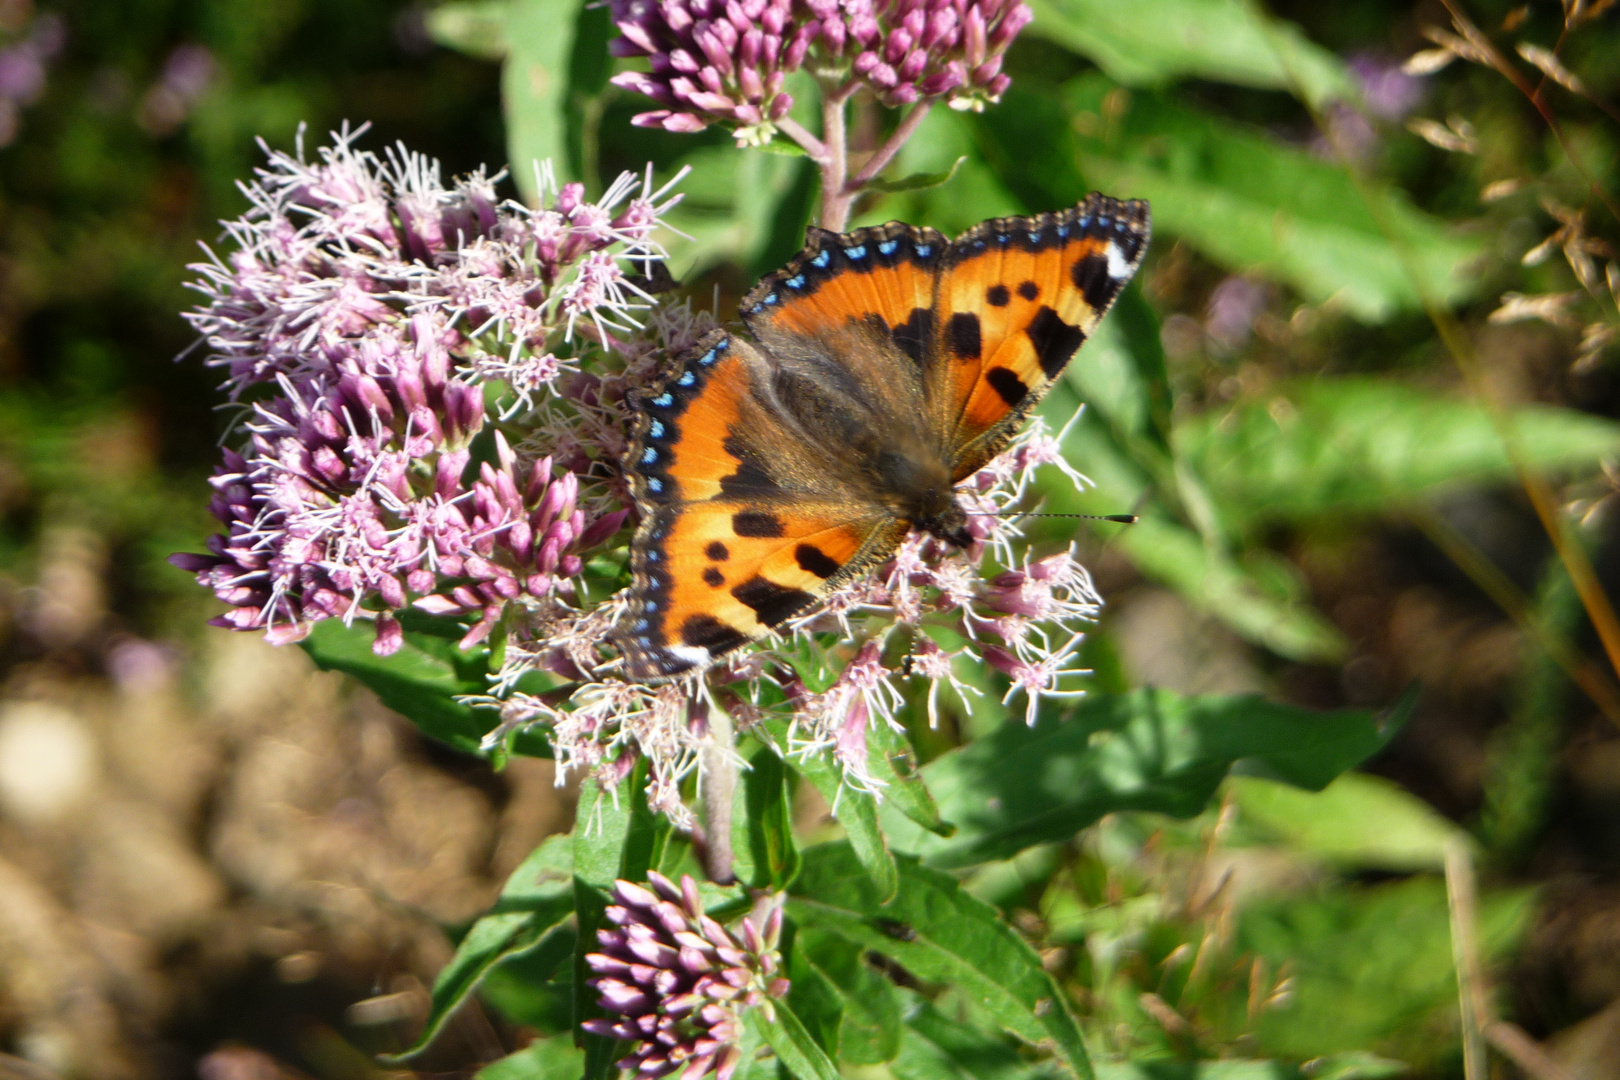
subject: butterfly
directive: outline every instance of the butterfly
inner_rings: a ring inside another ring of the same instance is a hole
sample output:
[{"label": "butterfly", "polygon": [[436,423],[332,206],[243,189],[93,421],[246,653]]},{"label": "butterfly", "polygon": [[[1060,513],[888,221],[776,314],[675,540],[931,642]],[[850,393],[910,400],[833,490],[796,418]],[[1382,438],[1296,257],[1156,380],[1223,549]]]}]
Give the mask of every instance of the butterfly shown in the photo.
[{"label": "butterfly", "polygon": [[971,543],[967,518],[952,490],[1003,450],[1135,273],[1151,236],[1148,205],[1095,194],[1063,212],[986,220],[952,241],[936,231],[895,222],[840,234],[811,227],[803,252],[744,296],[740,313],[753,341],[723,329],[708,334],[680,358],[663,384],[627,394],[632,430],[622,466],[641,517],[631,547],[632,580],[627,610],[612,634],[630,679],[655,683],[691,672],[810,611],[828,596],[888,560],[913,528],[960,548]]}]

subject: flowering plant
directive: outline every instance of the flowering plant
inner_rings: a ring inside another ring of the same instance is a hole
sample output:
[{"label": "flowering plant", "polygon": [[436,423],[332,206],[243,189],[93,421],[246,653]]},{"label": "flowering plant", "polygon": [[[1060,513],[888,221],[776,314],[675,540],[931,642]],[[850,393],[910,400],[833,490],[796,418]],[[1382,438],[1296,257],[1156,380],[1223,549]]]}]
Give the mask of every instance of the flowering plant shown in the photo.
[{"label": "flowering plant", "polygon": [[[501,195],[501,174],[443,180],[437,163],[401,147],[379,154],[360,148],[364,129],[342,131],[316,153],[272,151],[245,192],[251,206],[195,269],[201,301],[189,316],[236,412],[210,506],[221,527],[204,552],[173,558],[228,606],[216,624],[304,645],[319,662],[356,673],[427,730],[499,761],[512,752],[544,752],[583,787],[575,830],[563,847],[549,841],[514,875],[501,910],[475,928],[436,994],[425,1041],[475,983],[464,972],[531,948],[559,963],[574,941],[571,1027],[598,1076],[617,1052],[636,1075],[728,1078],[771,1052],[800,1077],[831,1077],[839,1049],[850,984],[899,1017],[902,986],[959,985],[1008,1033],[1046,1048],[1083,1077],[1089,1061],[1074,1011],[1040,958],[996,912],[938,869],[1009,857],[1125,803],[1179,810],[1203,801],[1230,762],[1266,747],[1277,726],[1257,725],[1196,769],[1123,750],[1093,754],[1114,733],[1129,747],[1154,743],[1184,704],[1171,696],[1099,697],[1057,717],[1085,688],[1081,647],[1102,603],[1073,543],[1030,544],[1017,518],[1047,488],[1086,488],[1065,455],[1070,433],[1034,418],[1008,447],[955,490],[969,541],[959,549],[917,532],[887,562],[765,640],[689,677],[652,686],[626,679],[610,634],[626,608],[634,503],[623,469],[632,391],[660,382],[672,359],[716,327],[717,315],[666,297],[680,180],[625,172],[596,199],[537,164],[531,205]],[[1000,59],[1031,13],[1005,0],[911,3],[615,2],[616,53],[651,62],[614,80],[663,106],[635,120],[676,134],[724,123],[747,145],[782,134],[806,149],[822,176],[821,224],[837,229],[937,101],[980,109],[1008,88]],[[995,758],[946,758],[968,779],[931,785],[916,771],[912,740],[989,729],[1009,761],[1056,740],[1028,776],[1010,772]],[[845,110],[859,94],[875,109],[908,109],[859,168],[851,170]],[[792,820],[799,781],[814,789],[845,835],[801,851]],[[823,104],[819,136],[792,120],[789,74],[812,74]],[[1378,744],[1365,714],[1344,714],[1343,769]],[[864,973],[868,954],[894,967],[875,988]],[[1104,795],[1077,809],[1068,787]],[[562,870],[566,891],[532,887]]]}]

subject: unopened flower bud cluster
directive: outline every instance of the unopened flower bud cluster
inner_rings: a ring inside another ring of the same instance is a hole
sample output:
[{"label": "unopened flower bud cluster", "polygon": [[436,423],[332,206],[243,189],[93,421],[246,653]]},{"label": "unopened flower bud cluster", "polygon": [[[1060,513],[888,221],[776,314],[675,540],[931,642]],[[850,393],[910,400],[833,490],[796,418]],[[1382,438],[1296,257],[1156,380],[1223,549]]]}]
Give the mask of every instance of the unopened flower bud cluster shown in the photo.
[{"label": "unopened flower bud cluster", "polygon": [[765,143],[793,104],[785,79],[803,67],[845,92],[861,85],[891,108],[942,97],[957,108],[976,108],[998,100],[1010,82],[1002,70],[1003,53],[1033,15],[1023,0],[611,0],[612,15],[621,35],[612,45],[615,56],[647,58],[651,70],[621,73],[613,82],[654,99],[661,107],[634,117],[636,124],[692,133],[716,122],[732,128],[743,143]]}]

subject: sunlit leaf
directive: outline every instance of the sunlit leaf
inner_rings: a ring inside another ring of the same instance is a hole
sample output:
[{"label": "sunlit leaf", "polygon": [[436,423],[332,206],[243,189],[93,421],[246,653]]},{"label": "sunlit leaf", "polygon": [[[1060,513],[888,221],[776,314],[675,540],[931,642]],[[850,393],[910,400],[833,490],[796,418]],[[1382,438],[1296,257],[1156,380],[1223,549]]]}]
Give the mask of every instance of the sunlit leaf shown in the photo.
[{"label": "sunlit leaf", "polygon": [[1028,32],[1059,43],[1091,59],[1116,80],[1127,85],[1156,85],[1179,79],[1194,78],[1297,93],[1317,106],[1333,99],[1354,100],[1358,95],[1343,62],[1332,52],[1308,40],[1294,25],[1264,17],[1261,6],[1241,0],[1136,0],[1128,5],[1102,0],[1030,0],[1036,17]]},{"label": "sunlit leaf", "polygon": [[1233,777],[1227,789],[1244,822],[1288,847],[1350,869],[1394,871],[1442,870],[1448,844],[1470,842],[1467,832],[1388,779],[1357,773],[1346,773],[1320,792],[1309,792],[1271,781],[1247,777]]},{"label": "sunlit leaf", "polygon": [[492,911],[477,920],[461,941],[454,956],[440,972],[432,989],[430,1014],[416,1043],[400,1057],[415,1055],[432,1043],[453,1013],[497,964],[532,950],[549,953],[550,969],[567,962],[573,941],[572,928],[562,933],[574,910],[572,844],[567,836],[554,836],[529,855],[512,874]]},{"label": "sunlit leaf", "polygon": [[549,1038],[537,1039],[523,1049],[487,1065],[475,1074],[474,1080],[578,1080],[584,1063],[584,1054],[568,1035],[560,1035]]},{"label": "sunlit leaf", "polygon": [[841,1080],[839,1072],[831,1060],[810,1036],[794,1012],[783,1001],[771,1005],[772,1016],[767,1016],[765,1007],[751,1008],[744,1013],[744,1025],[771,1048],[787,1071],[798,1080]]},{"label": "sunlit leaf", "polygon": [[[1231,521],[1289,520],[1329,512],[1375,512],[1441,491],[1448,485],[1505,480],[1513,476],[1513,464],[1490,414],[1479,404],[1382,380],[1328,379],[1283,388],[1227,410],[1212,411],[1183,423],[1176,432],[1176,450],[1204,479]],[[1571,410],[1529,405],[1513,410],[1513,428],[1523,465],[1536,469],[1591,468],[1620,449],[1620,422]]]},{"label": "sunlit leaf", "polygon": [[828,931],[890,958],[918,979],[947,985],[970,999],[999,1025],[1028,1043],[1050,1041],[1079,1078],[1091,1078],[1092,1072],[1079,1029],[1059,988],[1041,965],[1040,958],[990,906],[966,893],[953,878],[905,858],[897,862],[902,885],[892,899],[882,897],[846,842],[811,847],[804,852],[804,870],[790,893],[787,912],[799,925]]},{"label": "sunlit leaf", "polygon": [[506,118],[508,156],[514,180],[526,200],[533,202],[537,194],[535,165],[550,161],[559,182],[571,179],[567,139],[567,118],[570,65],[578,22],[585,0],[513,0],[507,12],[505,35],[507,51],[502,73],[503,112]]},{"label": "sunlit leaf", "polygon": [[1033,844],[1067,840],[1105,814],[1125,810],[1154,810],[1187,818],[1201,811],[1233,764],[1246,760],[1249,769],[1301,787],[1317,790],[1382,747],[1409,715],[1412,698],[1386,718],[1359,709],[1322,713],[1247,696],[1205,695],[1185,698],[1162,689],[1148,688],[1121,695],[1091,694],[1066,713],[1047,709],[1032,728],[1011,722],[991,735],[934,759],[922,771],[945,816],[959,827],[955,835],[946,839],[923,831],[893,812],[885,815],[886,830],[895,849],[918,855],[930,865],[953,868],[1011,856]]}]

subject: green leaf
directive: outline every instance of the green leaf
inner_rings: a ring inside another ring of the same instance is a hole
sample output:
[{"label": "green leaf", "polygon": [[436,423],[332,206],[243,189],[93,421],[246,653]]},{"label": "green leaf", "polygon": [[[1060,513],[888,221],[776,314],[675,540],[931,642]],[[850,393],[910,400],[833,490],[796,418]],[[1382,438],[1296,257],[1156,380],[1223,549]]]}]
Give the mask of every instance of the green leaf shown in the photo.
[{"label": "green leaf", "polygon": [[754,887],[779,891],[787,887],[800,870],[801,858],[792,834],[791,810],[787,769],[773,748],[766,746],[760,748],[750,759],[750,766],[744,777],[747,835],[755,873]]},{"label": "green leaf", "polygon": [[[730,146],[708,146],[692,151],[677,163],[692,170],[679,186],[684,199],[666,215],[669,226],[692,239],[673,248],[670,269],[678,280],[686,280],[722,262],[751,265],[771,240],[777,220],[802,171],[807,167],[807,159],[769,153],[741,152]],[[800,232],[794,244],[804,240]]]},{"label": "green leaf", "polygon": [[584,1063],[584,1054],[566,1035],[536,1040],[523,1049],[489,1064],[476,1073],[474,1080],[578,1080]]},{"label": "green leaf", "polygon": [[[1263,397],[1188,420],[1177,429],[1175,443],[1180,457],[1202,476],[1228,519],[1245,524],[1298,519],[1329,512],[1375,512],[1430,495],[1450,485],[1507,480],[1514,470],[1492,418],[1482,405],[1380,380],[1341,377],[1281,388]],[[1535,470],[1591,468],[1620,449],[1620,423],[1574,410],[1525,405],[1510,417],[1523,465]]]},{"label": "green leaf", "polygon": [[883,802],[898,809],[919,826],[943,836],[954,834],[954,827],[941,819],[938,808],[917,770],[915,752],[906,734],[880,722],[870,726],[867,733],[868,768],[875,780],[882,784]]},{"label": "green leaf", "polygon": [[425,26],[430,37],[440,45],[483,60],[501,60],[507,53],[506,26],[513,0],[466,0],[466,2],[446,3],[428,9],[424,16]]},{"label": "green leaf", "polygon": [[866,875],[858,872],[859,861],[848,843],[840,842],[806,849],[804,870],[788,897],[787,913],[803,928],[816,928],[839,935],[865,949],[890,957],[917,979],[948,985],[971,1000],[999,1025],[1030,1044],[1050,1040],[1078,1077],[1087,1080],[1093,1075],[1080,1032],[1064,998],[1036,954],[990,906],[964,892],[953,878],[904,858],[896,860],[903,887],[887,902]]},{"label": "green leaf", "polygon": [[1176,236],[1235,272],[1261,274],[1293,287],[1308,301],[1339,307],[1362,321],[1381,322],[1400,312],[1420,309],[1426,299],[1447,304],[1464,299],[1477,284],[1467,268],[1484,252],[1482,239],[1464,235],[1416,208],[1398,190],[1359,184],[1345,168],[1259,130],[1171,103],[1148,91],[1126,92],[1096,73],[1076,79],[1055,92],[1014,87],[994,115],[976,121],[982,147],[1002,179],[1031,205],[1073,205],[1092,187],[1152,202],[1155,234]]},{"label": "green leaf", "polygon": [[1147,688],[1121,695],[1094,694],[1083,699],[1065,716],[1048,710],[1032,728],[1016,722],[930,762],[922,771],[946,818],[958,824],[958,834],[946,839],[924,832],[895,813],[884,818],[891,844],[935,866],[953,868],[1009,857],[1034,844],[1066,840],[1105,814],[1123,810],[1153,810],[1187,818],[1200,812],[1232,765],[1244,760],[1249,770],[1316,791],[1384,746],[1408,716],[1416,700],[1411,695],[1385,719],[1359,709],[1322,713],[1245,696],[1208,695],[1185,698],[1163,689]]},{"label": "green leaf", "polygon": [[[917,993],[902,990],[906,1009],[900,1052],[890,1068],[900,1080],[1054,1080],[1060,1071],[1052,1062],[1028,1062],[1006,1038],[983,1030],[957,1017],[947,1016]],[[1100,1076],[1107,1065],[1099,1062],[1096,1067]]]},{"label": "green leaf", "polygon": [[[1191,503],[1198,487],[1188,468],[1178,468],[1146,438],[1131,440],[1126,432],[1116,433],[1101,411],[1087,410],[1073,425],[1064,442],[1064,453],[1096,486],[1081,490],[1052,469],[1037,475],[1039,488],[1049,512],[1099,514],[1139,512],[1142,520],[1126,528],[1110,524],[1095,527],[1112,546],[1124,552],[1142,573],[1175,589],[1193,605],[1219,619],[1247,639],[1292,659],[1323,662],[1341,657],[1347,646],[1340,632],[1304,600],[1302,587],[1278,591],[1274,583],[1279,579],[1293,583],[1297,576],[1283,563],[1242,565],[1227,554],[1218,537],[1207,537],[1180,523],[1152,497],[1168,486],[1174,489],[1161,498]],[[1055,386],[1040,411],[1050,425],[1062,426],[1079,405],[1067,380]],[[1048,533],[1037,520],[1034,536]]]},{"label": "green leaf", "polygon": [[874,180],[868,183],[867,188],[882,193],[895,193],[925,190],[943,185],[953,179],[962,165],[967,159],[967,155],[960,155],[949,168],[937,171],[915,173],[894,181]]},{"label": "green leaf", "polygon": [[831,1060],[810,1035],[793,1011],[783,1002],[772,1002],[769,1007],[775,1017],[767,1018],[765,1005],[748,1009],[744,1015],[745,1028],[770,1046],[783,1066],[798,1080],[841,1080],[840,1075]]},{"label": "green leaf", "polygon": [[807,153],[801,146],[789,139],[782,137],[773,139],[754,148],[767,153],[790,157],[808,157]]},{"label": "green leaf", "polygon": [[535,202],[537,195],[535,164],[550,161],[560,183],[568,177],[567,117],[570,65],[577,25],[585,0],[511,0],[505,25],[506,58],[502,73],[503,112],[506,118],[508,156],[514,181],[526,201]]},{"label": "green leaf", "polygon": [[598,948],[597,931],[605,925],[604,914],[608,904],[606,892],[622,874],[627,862],[638,863],[653,847],[631,827],[637,815],[632,802],[645,802],[646,763],[643,759],[615,792],[605,792],[597,780],[588,777],[581,785],[572,839],[573,886],[578,934],[573,967],[573,1028],[586,1056],[584,1076],[589,1080],[602,1080],[611,1075],[616,1056],[616,1040],[579,1031],[581,1021],[604,1016],[587,981],[591,973],[584,956]]},{"label": "green leaf", "polygon": [[[553,836],[531,853],[510,876],[493,911],[477,920],[459,944],[455,954],[434,981],[429,1016],[415,1045],[393,1059],[399,1061],[421,1052],[436,1038],[448,1019],[496,965],[531,950],[546,951],[545,946],[572,935],[560,933],[574,911],[571,844],[567,836]],[[560,964],[567,956],[558,951],[553,964]]]},{"label": "green leaf", "polygon": [[822,1046],[829,1044],[824,1031],[831,1017],[836,1038],[830,1041],[840,1062],[856,1066],[876,1065],[892,1060],[899,1051],[900,1025],[900,1003],[895,985],[866,962],[863,949],[843,937],[813,928],[804,928],[794,938],[792,967],[793,991],[798,993],[800,979],[806,984],[806,992],[789,1000],[797,1011],[800,1001],[807,1002],[817,1025],[823,1029]]},{"label": "green leaf", "polygon": [[1317,107],[1332,99],[1353,100],[1359,96],[1344,63],[1330,51],[1311,42],[1292,24],[1265,18],[1259,5],[1241,0],[1139,0],[1127,5],[1106,0],[1030,0],[1036,17],[1028,32],[1064,46],[1092,60],[1115,80],[1126,85],[1157,85],[1180,79],[1195,78],[1298,93]]},{"label": "green leaf", "polygon": [[1346,773],[1319,792],[1309,792],[1271,781],[1247,777],[1232,777],[1227,788],[1245,823],[1291,848],[1353,870],[1379,870],[1397,872],[1443,869],[1447,845],[1469,841],[1467,832],[1391,781],[1359,773]]},{"label": "green leaf", "polygon": [[[846,783],[841,770],[826,752],[795,758],[795,770],[816,788],[832,809],[834,816],[843,827],[865,873],[883,897],[892,897],[900,884],[894,860],[879,824],[879,805],[874,795]],[[786,720],[768,719],[763,726],[775,745],[779,747],[788,745]]]},{"label": "green leaf", "polygon": [[[1285,1003],[1262,1010],[1251,1020],[1240,1006],[1226,1022],[1224,1037],[1246,1034],[1260,1054],[1299,1060],[1378,1047],[1379,1054],[1410,1062],[1418,1075],[1443,1075],[1460,1057],[1456,1034],[1457,997],[1445,884],[1436,876],[1424,875],[1393,883],[1363,888],[1344,886],[1305,897],[1253,902],[1238,913],[1233,941],[1234,954],[1257,957],[1271,973],[1288,969],[1292,990]],[[1508,955],[1529,928],[1536,909],[1530,889],[1482,895],[1478,915],[1480,947],[1488,962]]]},{"label": "green leaf", "polygon": [[[390,657],[378,657],[371,649],[373,634],[369,625],[344,626],[340,620],[330,619],[317,623],[301,646],[319,668],[350,674],[376,693],[385,705],[410,719],[423,733],[468,753],[480,753],[480,741],[499,719],[492,710],[477,710],[456,700],[457,696],[487,693],[488,651],[483,648],[462,652],[454,642],[461,632],[405,612],[401,620],[407,626],[402,647]],[[525,753],[550,746],[541,738],[525,740]]]}]

